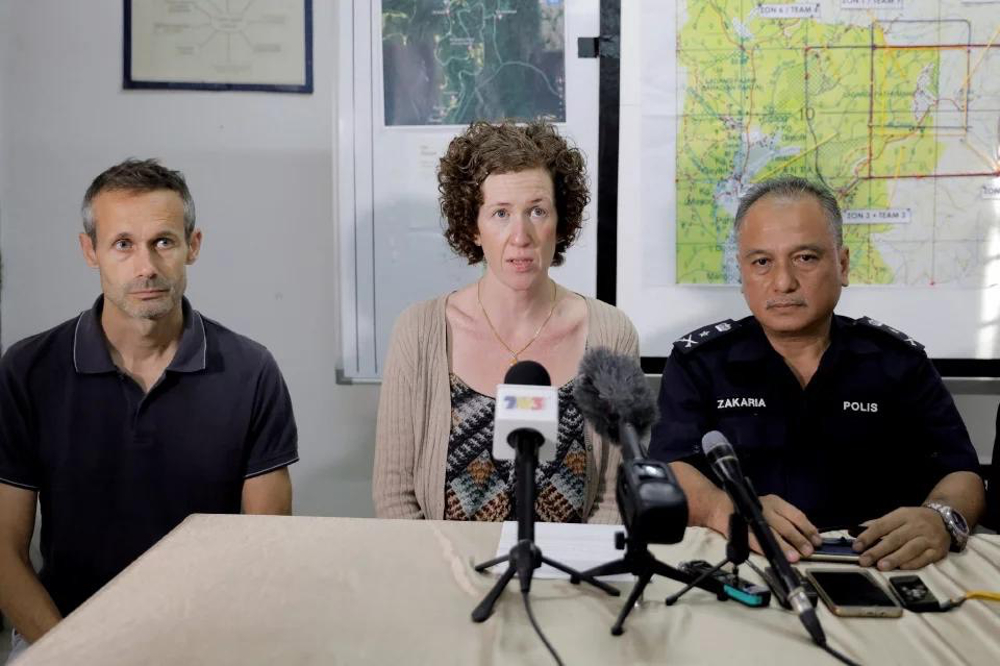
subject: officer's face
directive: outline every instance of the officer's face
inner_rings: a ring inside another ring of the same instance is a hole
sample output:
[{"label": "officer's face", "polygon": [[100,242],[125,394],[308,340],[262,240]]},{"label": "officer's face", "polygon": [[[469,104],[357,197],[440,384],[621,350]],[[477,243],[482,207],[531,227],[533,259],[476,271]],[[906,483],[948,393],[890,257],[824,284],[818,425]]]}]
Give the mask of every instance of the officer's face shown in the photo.
[{"label": "officer's face", "polygon": [[818,201],[809,195],[794,199],[766,197],[756,202],[749,210],[740,229],[738,247],[744,297],[751,311],[767,332],[774,334],[801,334],[824,333],[843,286],[848,285],[849,255],[847,247],[837,248],[835,238]]},{"label": "officer's face", "polygon": [[93,243],[87,234],[80,234],[80,243],[88,264],[99,270],[106,308],[113,308],[126,317],[134,319],[159,319],[179,307],[186,285],[186,266],[194,262],[200,249],[201,232],[195,229],[190,239],[185,239],[182,198],[176,193],[168,190],[137,192],[114,190],[99,193],[92,202],[97,242]]}]

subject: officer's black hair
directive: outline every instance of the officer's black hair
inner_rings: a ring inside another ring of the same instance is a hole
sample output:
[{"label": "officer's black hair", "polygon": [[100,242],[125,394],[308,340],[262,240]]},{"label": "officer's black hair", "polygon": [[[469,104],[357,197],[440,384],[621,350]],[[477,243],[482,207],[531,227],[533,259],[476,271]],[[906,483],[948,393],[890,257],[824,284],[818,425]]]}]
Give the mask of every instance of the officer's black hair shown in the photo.
[{"label": "officer's black hair", "polygon": [[829,226],[834,236],[837,248],[843,247],[842,216],[838,201],[826,187],[803,178],[794,176],[782,176],[763,181],[753,186],[740,200],[734,223],[734,231],[738,237],[740,227],[751,206],[759,200],[769,196],[790,199],[796,199],[806,196],[814,196],[826,215]]}]

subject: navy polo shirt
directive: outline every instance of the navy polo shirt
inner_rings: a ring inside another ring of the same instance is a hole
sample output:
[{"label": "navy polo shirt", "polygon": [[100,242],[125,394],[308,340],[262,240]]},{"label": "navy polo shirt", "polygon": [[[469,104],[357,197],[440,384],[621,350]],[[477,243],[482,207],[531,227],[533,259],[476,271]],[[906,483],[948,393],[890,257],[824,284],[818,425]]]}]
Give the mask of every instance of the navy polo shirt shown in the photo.
[{"label": "navy polo shirt", "polygon": [[243,480],[288,465],[298,460],[296,428],[289,395],[273,356],[262,346],[204,317],[183,301],[184,326],[175,356],[158,382],[147,392],[112,363],[100,322],[103,297],[89,311],[54,328],[13,345],[0,360],[0,482],[39,492],[42,516],[41,547],[44,563],[39,578],[63,614],[68,614],[191,513],[240,513]]},{"label": "navy polo shirt", "polygon": [[943,382],[920,345],[903,334],[873,320],[833,316],[830,342],[813,377],[804,390],[781,356],[773,349],[755,318],[722,322],[695,331],[676,342],[665,366],[659,400],[661,419],[653,430],[649,454],[664,461],[686,461],[717,482],[702,453],[701,438],[708,431],[719,430],[730,440],[758,495],[776,494],[800,508],[820,529],[855,524],[905,506],[920,505],[937,482],[951,471],[978,471],[978,460],[966,429]]}]

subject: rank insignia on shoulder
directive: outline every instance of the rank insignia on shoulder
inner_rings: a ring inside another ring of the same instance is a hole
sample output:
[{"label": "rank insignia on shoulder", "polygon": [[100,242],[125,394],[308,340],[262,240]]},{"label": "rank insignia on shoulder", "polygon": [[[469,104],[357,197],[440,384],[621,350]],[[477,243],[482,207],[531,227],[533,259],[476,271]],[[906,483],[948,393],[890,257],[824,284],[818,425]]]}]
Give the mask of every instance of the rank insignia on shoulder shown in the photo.
[{"label": "rank insignia on shoulder", "polygon": [[727,318],[727,320],[708,325],[695,330],[679,339],[673,343],[675,348],[683,352],[687,352],[707,342],[718,338],[739,327],[739,323]]},{"label": "rank insignia on shoulder", "polygon": [[868,316],[857,319],[857,323],[869,328],[881,331],[899,340],[914,349],[923,350],[924,346],[905,333]]}]

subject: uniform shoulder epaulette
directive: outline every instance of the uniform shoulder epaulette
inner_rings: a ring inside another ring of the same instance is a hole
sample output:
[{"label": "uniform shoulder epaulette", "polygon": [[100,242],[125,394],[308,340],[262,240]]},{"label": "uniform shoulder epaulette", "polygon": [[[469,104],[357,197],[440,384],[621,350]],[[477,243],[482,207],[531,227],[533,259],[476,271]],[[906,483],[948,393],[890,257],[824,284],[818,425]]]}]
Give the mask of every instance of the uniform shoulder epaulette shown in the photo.
[{"label": "uniform shoulder epaulette", "polygon": [[703,345],[708,342],[722,337],[739,328],[741,323],[728,319],[723,321],[701,327],[691,332],[677,340],[673,343],[675,348],[680,351],[686,353],[691,351]]},{"label": "uniform shoulder epaulette", "polygon": [[910,347],[916,350],[923,350],[924,346],[905,333],[870,317],[865,316],[856,320],[857,324],[867,328],[876,330],[896,339]]}]

